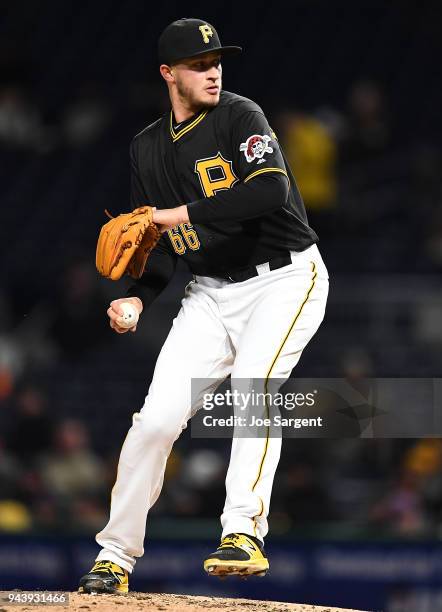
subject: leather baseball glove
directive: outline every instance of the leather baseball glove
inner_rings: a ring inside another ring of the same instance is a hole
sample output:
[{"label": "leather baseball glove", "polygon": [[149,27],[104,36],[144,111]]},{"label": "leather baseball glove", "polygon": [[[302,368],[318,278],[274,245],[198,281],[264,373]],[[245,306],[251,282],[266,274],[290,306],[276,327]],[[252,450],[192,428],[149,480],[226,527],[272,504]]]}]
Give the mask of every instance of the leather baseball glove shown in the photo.
[{"label": "leather baseball glove", "polygon": [[105,277],[117,281],[125,273],[136,279],[140,278],[144,270],[148,257],[160,238],[161,234],[156,224],[152,220],[152,206],[142,206],[129,213],[121,214],[113,218],[106,212],[111,219],[102,227],[98,240],[96,254],[96,266],[99,273]]}]

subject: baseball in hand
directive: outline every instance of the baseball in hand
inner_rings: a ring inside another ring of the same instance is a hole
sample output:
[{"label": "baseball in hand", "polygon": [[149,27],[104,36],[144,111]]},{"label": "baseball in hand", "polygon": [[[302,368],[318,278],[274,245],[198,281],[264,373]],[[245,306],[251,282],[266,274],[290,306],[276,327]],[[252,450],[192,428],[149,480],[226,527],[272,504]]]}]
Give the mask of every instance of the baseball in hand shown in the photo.
[{"label": "baseball in hand", "polygon": [[119,305],[124,314],[117,318],[116,322],[120,327],[125,328],[130,328],[134,326],[138,322],[139,316],[138,310],[132,303],[128,302],[124,302]]}]

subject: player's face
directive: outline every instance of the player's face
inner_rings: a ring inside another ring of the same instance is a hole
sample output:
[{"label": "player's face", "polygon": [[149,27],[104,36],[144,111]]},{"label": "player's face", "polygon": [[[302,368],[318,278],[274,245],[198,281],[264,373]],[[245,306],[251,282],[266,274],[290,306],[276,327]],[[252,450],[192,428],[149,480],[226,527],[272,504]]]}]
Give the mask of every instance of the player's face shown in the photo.
[{"label": "player's face", "polygon": [[173,70],[178,93],[183,102],[190,108],[196,110],[202,108],[212,108],[218,104],[220,96],[222,76],[221,57],[219,53],[209,53],[198,57],[182,60],[178,63],[174,65]]}]

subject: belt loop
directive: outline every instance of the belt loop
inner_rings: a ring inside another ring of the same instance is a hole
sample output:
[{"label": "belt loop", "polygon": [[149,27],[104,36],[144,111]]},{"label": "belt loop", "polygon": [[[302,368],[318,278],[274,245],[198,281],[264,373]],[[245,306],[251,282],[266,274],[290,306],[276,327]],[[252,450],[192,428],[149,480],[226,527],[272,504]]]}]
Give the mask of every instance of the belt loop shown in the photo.
[{"label": "belt loop", "polygon": [[259,275],[269,272],[271,270],[270,265],[270,261],[269,261],[262,264],[255,265],[257,273]]}]

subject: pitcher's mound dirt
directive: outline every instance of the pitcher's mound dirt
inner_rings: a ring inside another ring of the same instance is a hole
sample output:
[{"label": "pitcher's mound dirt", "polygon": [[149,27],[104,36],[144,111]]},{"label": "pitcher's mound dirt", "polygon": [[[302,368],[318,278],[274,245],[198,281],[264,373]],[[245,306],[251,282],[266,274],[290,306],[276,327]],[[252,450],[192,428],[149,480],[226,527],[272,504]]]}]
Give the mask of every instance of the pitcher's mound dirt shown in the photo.
[{"label": "pitcher's mound dirt", "polygon": [[87,595],[75,593],[70,593],[70,604],[64,607],[52,605],[16,605],[10,606],[4,603],[0,603],[0,611],[15,612],[118,612],[155,612],[159,611],[174,612],[232,612],[363,612],[326,606],[315,606],[278,602],[199,596],[176,595],[170,594],[152,594],[132,592],[127,595]]}]

